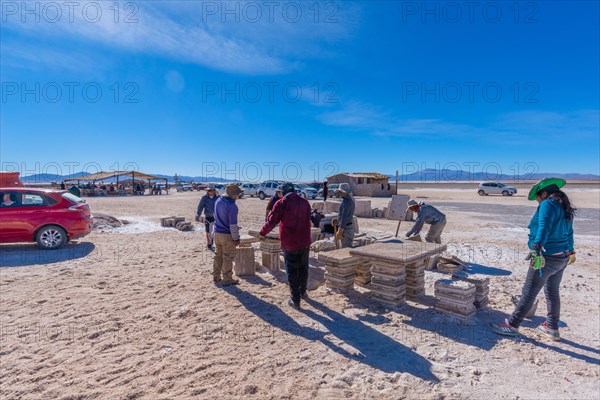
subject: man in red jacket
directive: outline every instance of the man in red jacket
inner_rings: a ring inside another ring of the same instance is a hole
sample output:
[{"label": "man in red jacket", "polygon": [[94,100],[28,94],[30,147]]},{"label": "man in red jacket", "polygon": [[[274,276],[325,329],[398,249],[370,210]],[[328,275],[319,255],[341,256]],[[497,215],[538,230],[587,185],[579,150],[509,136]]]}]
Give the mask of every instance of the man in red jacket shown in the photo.
[{"label": "man in red jacket", "polygon": [[279,223],[281,246],[284,252],[286,269],[291,295],[288,304],[297,308],[300,307],[300,299],[305,296],[307,288],[309,257],[309,248],[311,244],[311,208],[309,202],[297,194],[293,183],[287,182],[281,186],[283,197],[277,201],[268,216],[265,224],[259,233],[262,239]]}]

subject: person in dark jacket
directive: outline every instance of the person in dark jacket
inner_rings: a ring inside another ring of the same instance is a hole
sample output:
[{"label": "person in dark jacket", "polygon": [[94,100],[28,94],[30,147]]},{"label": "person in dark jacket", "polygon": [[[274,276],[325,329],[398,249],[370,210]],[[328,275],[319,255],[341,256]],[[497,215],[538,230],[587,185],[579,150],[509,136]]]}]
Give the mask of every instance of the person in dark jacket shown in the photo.
[{"label": "person in dark jacket", "polygon": [[267,206],[266,210],[265,221],[266,219],[273,208],[276,202],[282,198],[283,197],[281,187],[277,187],[276,190],[275,194],[270,200]]},{"label": "person in dark jacket", "polygon": [[196,221],[199,221],[203,211],[204,212],[205,218],[205,231],[207,243],[207,247],[209,250],[213,250],[213,236],[212,227],[215,220],[214,215],[215,203],[219,197],[216,193],[214,185],[208,185],[207,190],[206,188],[207,193],[202,197],[198,205],[196,217]]},{"label": "person in dark jacket", "polygon": [[341,183],[336,191],[340,195],[342,199],[338,213],[336,241],[337,240],[341,241],[342,248],[352,247],[355,234],[355,228],[353,224],[355,205],[355,201],[352,195],[351,186],[347,183]]},{"label": "person in dark jacket", "polygon": [[215,204],[214,212],[215,222],[214,231],[215,247],[216,247],[213,265],[213,281],[217,283],[222,281],[223,286],[235,285],[239,284],[239,280],[233,278],[233,263],[235,256],[236,248],[240,243],[240,238],[238,222],[238,208],[235,202],[243,192],[238,185],[230,184],[225,188],[225,195],[218,198]]},{"label": "person in dark jacket", "polygon": [[409,237],[415,234],[419,234],[425,223],[430,224],[430,227],[425,238],[425,242],[441,244],[441,235],[446,224],[446,216],[434,207],[430,205],[418,202],[412,199],[408,201],[407,207],[407,211],[410,210],[417,213],[417,218],[412,229],[407,232],[405,236]]},{"label": "person in dark jacket", "polygon": [[328,183],[326,180],[323,184],[323,191],[324,201],[325,203],[328,197],[329,191]]},{"label": "person in dark jacket", "polygon": [[309,258],[309,248],[311,244],[311,207],[308,201],[297,194],[294,186],[291,182],[287,182],[282,185],[283,198],[276,202],[260,232],[261,240],[279,223],[281,246],[284,253],[286,269],[291,295],[288,305],[299,308],[301,299],[305,297],[307,289]]},{"label": "person in dark jacket", "polygon": [[547,320],[536,328],[552,340],[560,340],[558,325],[560,318],[560,298],[559,291],[564,271],[568,264],[575,262],[575,257],[573,233],[573,221],[576,210],[571,204],[566,194],[560,190],[566,183],[565,179],[555,178],[546,178],[534,185],[529,194],[529,200],[536,200],[539,205],[528,226],[530,231],[528,245],[531,251],[528,257],[530,265],[522,291],[522,295],[511,317],[501,323],[491,324],[492,328],[499,334],[509,336],[519,336],[518,328],[531,308],[539,292],[543,287],[547,305]]}]

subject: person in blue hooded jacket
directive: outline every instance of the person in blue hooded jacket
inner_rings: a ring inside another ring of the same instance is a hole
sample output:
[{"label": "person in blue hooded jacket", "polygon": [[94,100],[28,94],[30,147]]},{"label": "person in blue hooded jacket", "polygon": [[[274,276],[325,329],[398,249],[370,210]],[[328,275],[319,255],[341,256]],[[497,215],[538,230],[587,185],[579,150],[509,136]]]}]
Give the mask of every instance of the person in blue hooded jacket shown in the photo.
[{"label": "person in blue hooded jacket", "polygon": [[575,262],[575,257],[573,233],[573,221],[576,210],[572,205],[568,197],[560,188],[566,184],[566,180],[554,178],[548,178],[540,181],[532,188],[529,194],[529,200],[536,200],[539,205],[529,224],[529,235],[528,246],[531,250],[530,257],[530,265],[520,300],[510,318],[499,324],[492,324],[492,328],[499,334],[510,336],[519,335],[518,329],[525,316],[532,307],[536,297],[543,287],[547,305],[547,320],[536,328],[552,340],[560,340],[558,325],[560,317],[560,297],[559,290],[564,271],[567,265]]}]

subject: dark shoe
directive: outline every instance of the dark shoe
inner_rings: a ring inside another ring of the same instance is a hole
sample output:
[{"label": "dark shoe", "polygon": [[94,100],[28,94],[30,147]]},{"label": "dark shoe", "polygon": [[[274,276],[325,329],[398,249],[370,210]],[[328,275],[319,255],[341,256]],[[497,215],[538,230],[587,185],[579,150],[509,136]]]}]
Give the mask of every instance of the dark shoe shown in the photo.
[{"label": "dark shoe", "polygon": [[223,286],[237,285],[239,284],[239,280],[237,279],[233,279],[228,281],[223,281]]},{"label": "dark shoe", "polygon": [[301,308],[300,307],[300,302],[295,302],[290,298],[288,301],[288,305],[297,309]]},{"label": "dark shoe", "polygon": [[305,300],[309,298],[308,295],[307,291],[303,291],[300,296],[302,300],[303,299]]},{"label": "dark shoe", "polygon": [[214,283],[218,283],[222,281],[222,278],[221,277],[213,276],[213,281]]}]

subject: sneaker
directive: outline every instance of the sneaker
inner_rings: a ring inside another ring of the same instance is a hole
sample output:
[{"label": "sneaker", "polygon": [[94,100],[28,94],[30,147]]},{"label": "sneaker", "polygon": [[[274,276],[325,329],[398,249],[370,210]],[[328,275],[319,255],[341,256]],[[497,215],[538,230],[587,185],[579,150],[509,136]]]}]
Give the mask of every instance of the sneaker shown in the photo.
[{"label": "sneaker", "polygon": [[299,309],[300,307],[300,302],[298,301],[297,303],[295,302],[290,298],[288,301],[288,305],[294,308]]},{"label": "sneaker", "polygon": [[223,286],[237,285],[239,284],[239,280],[237,279],[233,279],[228,281],[223,281]]},{"label": "sneaker", "polygon": [[537,327],[537,330],[545,335],[552,340],[556,341],[560,340],[560,335],[558,329],[551,329],[547,327],[547,324],[545,320],[542,324]]},{"label": "sneaker", "polygon": [[500,323],[494,323],[490,324],[491,328],[497,333],[501,335],[508,336],[519,336],[520,334],[517,328],[513,327],[509,324],[508,319],[505,319],[504,322]]}]

